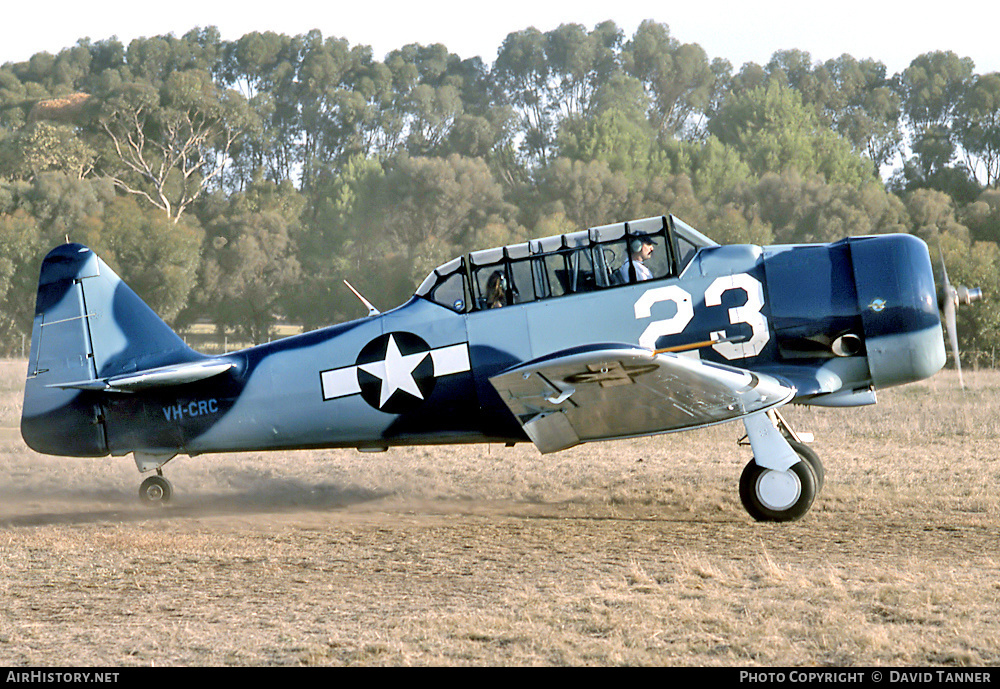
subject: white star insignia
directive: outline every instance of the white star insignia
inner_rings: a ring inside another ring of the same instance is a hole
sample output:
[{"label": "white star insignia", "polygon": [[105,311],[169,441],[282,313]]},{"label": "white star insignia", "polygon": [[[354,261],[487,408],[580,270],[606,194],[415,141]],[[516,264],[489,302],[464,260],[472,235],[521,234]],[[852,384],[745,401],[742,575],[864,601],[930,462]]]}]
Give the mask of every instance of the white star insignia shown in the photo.
[{"label": "white star insignia", "polygon": [[401,355],[394,338],[390,334],[384,360],[361,365],[360,369],[382,380],[379,406],[383,407],[397,390],[402,390],[422,400],[423,396],[413,376],[413,372],[427,356],[429,352],[425,351],[407,355]]}]

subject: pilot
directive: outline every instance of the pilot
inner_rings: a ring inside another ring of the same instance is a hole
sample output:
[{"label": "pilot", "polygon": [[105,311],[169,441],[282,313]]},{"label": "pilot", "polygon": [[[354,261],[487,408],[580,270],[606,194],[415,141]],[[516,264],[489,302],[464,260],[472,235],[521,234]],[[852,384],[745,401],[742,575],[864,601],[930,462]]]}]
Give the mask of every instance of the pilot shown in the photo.
[{"label": "pilot", "polygon": [[505,277],[501,271],[496,270],[489,276],[486,286],[486,303],[488,308],[497,308],[505,306],[507,302],[506,291],[506,281]]},{"label": "pilot", "polygon": [[643,264],[652,256],[656,242],[648,236],[641,236],[629,239],[630,260],[625,262],[619,269],[619,276],[623,283],[627,283],[652,279],[653,275],[650,269]]}]

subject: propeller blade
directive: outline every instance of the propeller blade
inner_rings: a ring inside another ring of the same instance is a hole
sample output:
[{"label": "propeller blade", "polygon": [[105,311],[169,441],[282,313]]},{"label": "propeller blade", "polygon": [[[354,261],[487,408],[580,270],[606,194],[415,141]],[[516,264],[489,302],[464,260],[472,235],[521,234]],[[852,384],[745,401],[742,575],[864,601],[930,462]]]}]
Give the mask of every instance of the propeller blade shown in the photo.
[{"label": "propeller blade", "polygon": [[962,372],[958,343],[956,319],[956,309],[955,302],[950,296],[946,296],[944,307],[946,326],[958,376],[961,388],[964,390],[964,382]]},{"label": "propeller blade", "polygon": [[961,388],[964,390],[964,382],[962,374],[958,343],[956,319],[956,311],[958,299],[957,290],[950,284],[942,252],[939,245],[939,253],[941,258],[943,282],[943,307],[949,339]]}]

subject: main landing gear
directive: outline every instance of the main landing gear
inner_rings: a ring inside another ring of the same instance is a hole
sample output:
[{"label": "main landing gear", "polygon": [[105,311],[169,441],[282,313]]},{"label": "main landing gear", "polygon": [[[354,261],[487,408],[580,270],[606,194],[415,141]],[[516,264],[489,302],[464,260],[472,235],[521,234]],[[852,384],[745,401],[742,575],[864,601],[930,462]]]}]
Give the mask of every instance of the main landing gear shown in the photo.
[{"label": "main landing gear", "polygon": [[786,522],[799,519],[808,512],[825,482],[825,470],[817,454],[803,442],[778,412],[772,410],[764,417],[746,421],[747,435],[755,456],[745,467],[740,478],[739,491],[742,504],[751,517],[758,521]]}]

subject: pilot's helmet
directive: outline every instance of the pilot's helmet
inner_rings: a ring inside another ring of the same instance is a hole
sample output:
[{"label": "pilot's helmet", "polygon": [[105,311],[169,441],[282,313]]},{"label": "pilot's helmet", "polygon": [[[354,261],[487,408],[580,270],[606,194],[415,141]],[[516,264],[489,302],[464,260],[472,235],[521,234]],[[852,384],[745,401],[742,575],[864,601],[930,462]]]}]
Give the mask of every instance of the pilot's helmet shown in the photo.
[{"label": "pilot's helmet", "polygon": [[642,235],[644,236],[633,237],[629,242],[629,248],[631,253],[638,253],[644,244],[653,246],[657,246],[656,242],[650,236]]}]

